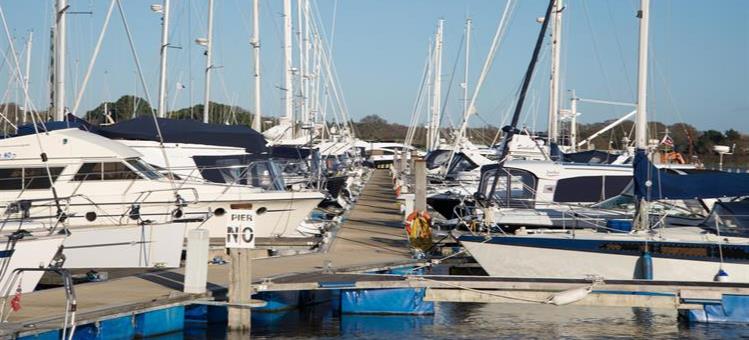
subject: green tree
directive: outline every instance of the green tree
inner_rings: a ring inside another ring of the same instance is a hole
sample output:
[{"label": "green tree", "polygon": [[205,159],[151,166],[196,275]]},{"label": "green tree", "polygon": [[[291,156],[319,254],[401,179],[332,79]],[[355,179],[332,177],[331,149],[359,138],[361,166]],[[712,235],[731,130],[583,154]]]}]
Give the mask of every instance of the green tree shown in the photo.
[{"label": "green tree", "polygon": [[90,122],[95,124],[110,123],[105,114],[105,106],[109,116],[114,122],[130,119],[130,118],[145,115],[151,115],[153,110],[149,103],[144,98],[128,95],[120,97],[116,102],[107,102],[103,103],[91,110],[86,112],[85,119]]}]

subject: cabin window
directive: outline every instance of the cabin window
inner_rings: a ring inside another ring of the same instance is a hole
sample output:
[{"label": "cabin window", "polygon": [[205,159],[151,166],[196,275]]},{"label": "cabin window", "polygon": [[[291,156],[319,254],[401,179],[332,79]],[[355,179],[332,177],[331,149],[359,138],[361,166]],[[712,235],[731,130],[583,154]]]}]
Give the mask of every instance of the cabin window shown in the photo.
[{"label": "cabin window", "polygon": [[109,162],[102,165],[103,172],[102,176],[103,180],[131,180],[140,178],[134,171],[121,162]]},{"label": "cabin window", "polygon": [[74,177],[75,182],[76,181],[107,180],[131,180],[140,178],[137,174],[123,163],[121,162],[106,162],[102,163],[96,162],[98,163],[84,163]]},{"label": "cabin window", "polygon": [[[38,168],[12,168],[0,169],[0,190],[10,190],[47,189],[51,187],[46,168],[42,167]],[[50,172],[53,182],[58,178],[64,167],[50,167]]]},{"label": "cabin window", "polygon": [[23,176],[23,168],[6,168],[4,169],[0,169],[0,190],[19,190],[22,188]]},{"label": "cabin window", "polygon": [[554,202],[598,202],[610,198],[619,194],[623,191],[631,180],[631,176],[582,176],[572,178],[560,179],[557,183],[554,195]]},{"label": "cabin window", "polygon": [[[24,171],[24,178],[23,178],[25,190],[32,189],[47,189],[51,187],[50,179],[47,172],[47,168],[25,168]],[[53,182],[58,178],[62,171],[64,167],[49,167],[49,176],[50,174]]]},{"label": "cabin window", "polygon": [[525,170],[506,168],[498,168],[483,173],[480,185],[480,189],[484,194],[488,196],[497,171],[501,173],[496,177],[497,182],[494,194],[494,198],[500,207],[527,208],[534,208],[535,204],[534,200],[537,183],[537,178],[531,173]]}]

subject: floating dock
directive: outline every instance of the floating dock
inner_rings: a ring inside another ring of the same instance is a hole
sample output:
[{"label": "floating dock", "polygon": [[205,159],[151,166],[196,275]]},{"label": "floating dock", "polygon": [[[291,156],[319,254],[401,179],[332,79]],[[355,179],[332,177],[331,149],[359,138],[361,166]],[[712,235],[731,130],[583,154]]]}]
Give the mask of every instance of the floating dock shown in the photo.
[{"label": "floating dock", "polygon": [[[350,306],[342,312],[361,313],[397,313],[408,314],[433,313],[433,302],[555,303],[553,297],[576,292],[581,294],[568,303],[583,305],[666,308],[678,308],[689,321],[749,321],[744,305],[749,305],[749,284],[718,282],[670,282],[635,280],[600,281],[551,279],[507,278],[476,276],[429,275],[429,262],[413,259],[402,224],[402,216],[393,191],[391,178],[386,170],[376,170],[353,208],[345,216],[345,222],[340,226],[330,247],[326,252],[256,259],[252,263],[253,289],[267,305],[263,304],[264,310],[278,310],[295,307],[337,294],[342,306]],[[84,333],[94,336],[144,337],[181,330],[186,319],[192,317],[195,307],[208,306],[203,312],[203,318],[211,318],[208,308],[221,307],[227,293],[229,265],[208,265],[208,291],[204,294],[187,294],[182,292],[184,278],[183,269],[147,272],[100,282],[75,285],[77,311],[75,315],[76,334]],[[21,309],[8,314],[7,322],[0,325],[0,336],[35,339],[60,337],[65,319],[66,298],[64,288],[54,288],[21,295],[20,300]]]}]

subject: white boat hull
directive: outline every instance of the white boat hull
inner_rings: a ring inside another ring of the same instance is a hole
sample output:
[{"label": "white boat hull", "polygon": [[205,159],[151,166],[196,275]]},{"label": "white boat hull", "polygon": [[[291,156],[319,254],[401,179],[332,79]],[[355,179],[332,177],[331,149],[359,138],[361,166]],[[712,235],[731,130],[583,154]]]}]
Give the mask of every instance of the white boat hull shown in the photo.
[{"label": "white boat hull", "polygon": [[[605,280],[620,279],[624,280],[637,279],[641,260],[640,256],[545,248],[463,241],[462,244],[490,276],[507,277],[556,278],[573,278],[584,279],[593,276],[601,277]],[[666,258],[652,256],[653,280],[678,281],[713,281],[721,266],[719,262]],[[749,263],[725,263],[721,267],[729,274],[731,282],[749,282]]]},{"label": "white boat hull", "polygon": [[161,224],[106,226],[74,227],[70,229],[70,234],[63,243],[63,253],[65,260],[63,267],[69,269],[116,268],[151,268],[155,267],[168,268],[179,267],[187,223],[166,223]]}]

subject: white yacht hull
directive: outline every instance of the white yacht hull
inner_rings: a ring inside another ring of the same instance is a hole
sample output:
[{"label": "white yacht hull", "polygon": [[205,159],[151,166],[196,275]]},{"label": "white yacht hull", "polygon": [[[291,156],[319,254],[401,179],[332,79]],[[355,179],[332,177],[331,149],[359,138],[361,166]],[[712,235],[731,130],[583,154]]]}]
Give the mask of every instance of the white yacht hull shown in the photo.
[{"label": "white yacht hull", "polygon": [[[641,265],[641,257],[634,255],[623,255],[597,252],[497,244],[468,241],[460,241],[467,250],[490,276],[507,277],[554,278],[572,278],[583,279],[595,276],[610,280],[616,279],[627,280],[640,278],[637,274]],[[721,266],[720,262],[668,258],[652,256],[653,280],[676,281],[713,281]],[[749,282],[749,263],[723,263],[722,267],[729,275],[730,282]]]},{"label": "white yacht hull", "polygon": [[[264,238],[279,237],[305,237],[297,229],[310,213],[319,204],[323,197],[323,195],[317,192],[308,192],[288,193],[284,192],[283,195],[291,194],[293,198],[270,199],[253,203],[253,210],[257,212],[261,208],[265,208],[265,212],[256,216],[256,237]],[[226,234],[226,227],[228,215],[219,216],[215,215],[204,224],[203,228],[209,229],[210,237],[224,238]]]},{"label": "white yacht hull", "polygon": [[[138,200],[136,195],[125,197],[118,195],[99,195],[87,198],[73,197],[67,208],[70,224],[85,227],[108,225],[117,226],[138,225],[138,221],[130,218],[133,203],[138,202],[139,216],[141,220],[148,220],[159,223],[167,223],[175,218],[204,220],[204,223],[193,223],[193,225],[208,229],[213,237],[225,237],[226,215],[222,215],[234,204],[252,205],[252,211],[266,211],[257,216],[256,237],[294,237],[300,234],[295,230],[325,196],[318,192],[268,192],[216,195],[214,199],[207,199],[185,195],[184,189],[180,192],[189,204],[181,208],[182,213],[180,217],[173,215],[178,206],[173,202],[174,196],[171,192],[159,193],[160,197],[149,197],[144,200]],[[53,203],[34,205],[30,210],[31,216],[55,216],[56,209]],[[93,214],[97,216],[91,221],[85,216]],[[89,198],[95,199],[97,204],[91,204]],[[53,223],[51,218],[48,222]]]},{"label": "white yacht hull", "polygon": [[162,224],[107,226],[71,227],[70,234],[63,243],[63,253],[65,260],[63,267],[69,269],[116,268],[150,268],[154,267],[169,268],[179,267],[187,223],[166,223]]}]

